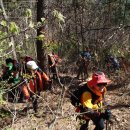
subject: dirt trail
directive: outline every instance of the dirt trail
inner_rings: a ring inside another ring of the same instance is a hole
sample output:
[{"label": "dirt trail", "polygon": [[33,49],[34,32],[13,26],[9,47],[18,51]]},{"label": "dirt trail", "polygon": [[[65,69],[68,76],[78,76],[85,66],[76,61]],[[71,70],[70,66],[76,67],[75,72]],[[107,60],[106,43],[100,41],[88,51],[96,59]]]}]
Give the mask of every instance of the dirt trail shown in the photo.
[{"label": "dirt trail", "polygon": [[[65,93],[61,96],[63,96],[63,101],[60,100],[61,88],[59,88],[56,85],[53,92],[42,92],[41,96],[47,101],[40,100],[39,98],[39,110],[38,108],[39,113],[37,115],[33,113],[33,111],[30,103],[30,108],[27,113],[21,110],[27,105],[25,104],[16,104],[8,103],[3,107],[9,108],[9,111],[10,109],[12,113],[10,117],[11,118],[1,118],[1,121],[2,119],[4,123],[5,124],[1,125],[1,130],[7,130],[7,128],[10,128],[10,130],[78,130],[79,126],[77,121],[76,120],[75,110],[73,106],[71,105],[67,94]],[[127,92],[126,88],[127,89],[130,90],[130,89],[129,85],[126,85],[127,87],[123,89],[117,87],[113,88],[115,86],[113,85],[114,86],[109,86],[108,91],[106,97],[106,99],[112,107],[112,112],[113,130],[130,130],[130,101],[129,97],[130,95],[122,96],[122,92]],[[94,128],[92,122],[91,122],[89,128],[91,130]],[[75,82],[77,85],[77,81],[73,81],[72,86],[73,87],[75,87]],[[60,104],[58,103],[62,103],[62,108],[57,106]],[[52,112],[49,110],[49,106],[51,108]],[[70,82],[69,81],[66,87],[68,87],[68,86]]]}]

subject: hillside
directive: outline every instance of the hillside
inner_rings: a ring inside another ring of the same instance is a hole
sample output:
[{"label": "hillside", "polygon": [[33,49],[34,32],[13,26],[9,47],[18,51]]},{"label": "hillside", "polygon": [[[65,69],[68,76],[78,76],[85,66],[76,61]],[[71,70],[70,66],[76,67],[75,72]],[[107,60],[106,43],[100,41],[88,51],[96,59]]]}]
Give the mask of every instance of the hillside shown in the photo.
[{"label": "hillside", "polygon": [[[1,120],[1,130],[78,130],[79,126],[78,119],[76,122],[76,115],[74,107],[70,104],[68,91],[69,91],[75,87],[77,86],[75,85],[79,83],[82,82],[75,79],[75,78],[71,77],[67,76],[69,77],[61,77],[64,78],[65,85],[65,89],[61,89],[61,88],[58,83],[53,83],[53,88],[51,91],[43,92],[41,94],[41,98],[39,98],[39,105],[38,114],[34,114],[30,103],[27,113],[24,108],[28,105],[27,104],[19,103],[11,103],[5,102],[1,107],[1,111],[5,111],[7,114],[10,110],[11,114],[4,115],[0,120]],[[106,99],[109,103],[111,107],[112,111],[112,117],[111,121],[112,121],[111,127],[113,127],[113,130],[129,130],[130,128],[130,102],[129,98],[130,94],[125,95],[130,89],[130,85],[128,81],[125,81],[125,84],[122,80],[122,84],[119,84],[113,83],[109,86],[108,87],[108,91],[106,97]],[[93,129],[93,125],[91,121],[89,124],[90,130]]]}]

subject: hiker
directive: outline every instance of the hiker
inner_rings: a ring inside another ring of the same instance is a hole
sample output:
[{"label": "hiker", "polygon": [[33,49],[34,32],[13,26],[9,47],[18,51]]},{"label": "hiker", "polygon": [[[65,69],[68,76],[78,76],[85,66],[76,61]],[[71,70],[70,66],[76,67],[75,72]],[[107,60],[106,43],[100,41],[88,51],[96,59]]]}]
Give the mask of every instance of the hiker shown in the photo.
[{"label": "hiker", "polygon": [[113,71],[119,70],[120,66],[119,62],[117,58],[113,56],[108,54],[105,58],[105,62],[107,66],[107,70],[110,71],[111,70],[115,70]]},{"label": "hiker", "polygon": [[[94,130],[103,130],[104,128],[104,120],[109,120],[110,118],[111,112],[109,108],[107,108],[106,103],[104,96],[106,91],[106,87],[110,81],[110,80],[106,78],[105,74],[102,72],[95,72],[93,75],[91,80],[87,81],[87,82],[84,86],[85,88],[81,95],[80,100],[81,105],[79,106],[77,106],[76,112],[81,112],[79,113],[85,112],[87,113],[83,114],[82,119],[86,120],[85,121],[85,124],[82,124],[80,128],[80,130],[88,130],[88,124],[91,119],[94,122],[95,128]],[[106,111],[103,111],[104,110]]]},{"label": "hiker", "polygon": [[25,82],[22,86],[22,90],[24,94],[25,100],[25,102],[27,102],[31,99],[29,98],[32,98],[33,108],[36,113],[37,111],[37,106],[38,108],[37,100],[39,95],[40,97],[40,92],[44,90],[46,86],[44,86],[45,84],[48,85],[52,82],[51,81],[48,77],[44,72],[39,72],[38,69],[39,68],[35,61],[28,61],[26,64],[28,70],[29,78],[27,78],[28,80],[28,82]]},{"label": "hiker", "polygon": [[54,54],[54,52],[52,52],[48,54],[48,62],[49,68],[49,72],[52,73],[53,76],[52,77],[53,79],[57,79],[59,77],[58,72],[57,65],[60,59],[58,55]]},{"label": "hiker", "polygon": [[83,72],[87,77],[85,78],[87,78],[89,74],[88,73],[88,67],[91,59],[91,55],[89,49],[87,48],[86,47],[84,52],[83,50],[79,55],[79,57],[77,63],[76,63],[78,67],[78,71],[76,79],[77,77],[79,79],[80,76]]},{"label": "hiker", "polygon": [[4,97],[7,98],[8,101],[12,102],[16,101],[20,101],[21,100],[20,97],[22,96],[22,92],[21,91],[20,86],[16,86],[18,85],[20,81],[20,77],[19,72],[20,68],[19,63],[15,60],[11,58],[7,58],[6,60],[5,58],[5,64],[2,65],[3,72],[2,70],[2,76],[0,77],[0,81],[7,81],[8,90],[9,89],[11,90],[9,91],[6,93],[5,93]]},{"label": "hiker", "polygon": [[[33,58],[29,56],[23,56],[25,57],[21,57],[21,75],[25,75],[24,74],[26,75],[28,72],[29,71],[27,67],[27,62],[30,61],[34,61],[35,62]],[[41,73],[43,72],[41,68],[38,66],[37,71]]]},{"label": "hiker", "polygon": [[19,82],[19,65],[17,61],[11,58],[7,58],[5,61],[6,64],[1,66],[3,66],[3,73],[1,77],[1,82],[3,79],[3,81],[7,80],[9,84],[12,83],[16,84],[17,83]]},{"label": "hiker", "polygon": [[86,59],[87,60],[91,60],[91,56],[90,52],[88,48],[86,48],[85,51],[84,51],[80,53],[81,57]]}]

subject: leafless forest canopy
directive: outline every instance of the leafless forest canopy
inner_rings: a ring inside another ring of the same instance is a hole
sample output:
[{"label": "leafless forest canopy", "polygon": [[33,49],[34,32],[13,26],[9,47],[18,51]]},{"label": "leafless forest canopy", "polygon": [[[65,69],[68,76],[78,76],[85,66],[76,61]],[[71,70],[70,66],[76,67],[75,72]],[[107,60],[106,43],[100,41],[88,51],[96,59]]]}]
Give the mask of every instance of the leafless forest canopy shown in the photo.
[{"label": "leafless forest canopy", "polygon": [[[19,61],[20,63],[20,58],[27,55],[33,58],[43,70],[47,72],[47,54],[52,50],[59,55],[62,60],[58,67],[62,84],[53,82],[53,92],[43,92],[39,100],[39,109],[43,116],[36,117],[32,114],[30,109],[28,113],[24,114],[22,110],[26,105],[26,104],[9,103],[4,101],[2,97],[3,89],[7,84],[0,83],[0,119],[1,123],[0,128],[4,130],[45,130],[51,129],[56,130],[77,130],[78,126],[75,119],[76,115],[73,107],[69,101],[69,90],[73,89],[73,88],[82,81],[74,80],[77,73],[76,63],[79,53],[87,47],[89,48],[92,55],[92,64],[90,64],[89,73],[91,75],[93,67],[97,67],[104,71],[109,77],[113,81],[111,86],[108,89],[107,98],[113,108],[113,130],[126,130],[130,129],[129,118],[130,103],[129,94],[130,87],[129,82],[130,72],[129,74],[130,62],[130,0],[0,0],[0,66],[4,63],[6,58],[11,57]],[[123,64],[122,69],[117,73],[108,73],[104,67],[104,59],[107,54],[111,54],[117,57],[120,57]],[[94,127],[90,124],[90,130]]]}]

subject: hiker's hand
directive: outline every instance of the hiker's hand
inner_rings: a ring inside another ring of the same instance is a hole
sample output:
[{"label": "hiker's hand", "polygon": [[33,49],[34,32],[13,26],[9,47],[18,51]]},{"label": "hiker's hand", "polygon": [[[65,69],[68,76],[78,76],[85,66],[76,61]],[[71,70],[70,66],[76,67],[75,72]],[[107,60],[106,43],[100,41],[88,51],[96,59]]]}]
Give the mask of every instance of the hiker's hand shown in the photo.
[{"label": "hiker's hand", "polygon": [[52,68],[54,66],[52,65],[49,67]]},{"label": "hiker's hand", "polygon": [[101,115],[104,119],[109,120],[110,120],[111,114],[111,110],[110,109],[106,109],[104,114],[103,112]]},{"label": "hiker's hand", "polygon": [[96,118],[97,117],[99,117],[101,113],[97,111],[93,111],[93,110],[89,113],[88,113],[91,118],[92,116]]},{"label": "hiker's hand", "polygon": [[111,110],[110,109],[106,109],[105,112],[105,119],[108,120],[110,119],[111,115]]},{"label": "hiker's hand", "polygon": [[47,86],[48,85],[51,85],[52,84],[52,80],[49,80],[45,82]]},{"label": "hiker's hand", "polygon": [[88,117],[92,118],[90,117],[95,117],[95,118],[100,116],[102,114],[98,111],[96,111],[91,109],[87,109],[86,112],[89,111],[88,114],[87,112]]},{"label": "hiker's hand", "polygon": [[52,80],[50,80],[49,79],[48,84],[52,84]]},{"label": "hiker's hand", "polygon": [[99,117],[100,116],[100,112],[95,111],[93,115],[95,116],[93,117]]}]

